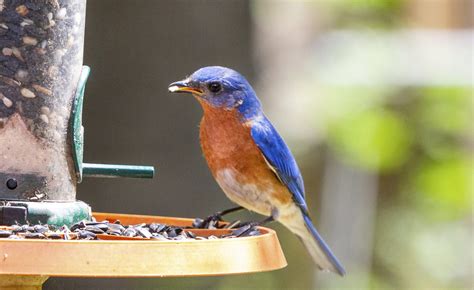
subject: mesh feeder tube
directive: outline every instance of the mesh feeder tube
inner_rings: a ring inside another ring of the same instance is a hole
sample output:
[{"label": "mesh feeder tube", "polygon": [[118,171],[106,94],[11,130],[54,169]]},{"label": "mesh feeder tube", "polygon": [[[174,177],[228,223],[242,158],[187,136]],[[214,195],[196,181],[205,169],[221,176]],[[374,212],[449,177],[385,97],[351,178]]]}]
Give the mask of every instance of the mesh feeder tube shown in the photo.
[{"label": "mesh feeder tube", "polygon": [[71,115],[71,106],[82,69],[86,0],[28,0],[24,1],[0,0],[0,205],[13,202],[56,201],[75,203],[77,178],[75,172],[68,126]]},{"label": "mesh feeder tube", "polygon": [[150,166],[100,164],[83,162],[83,144],[82,109],[85,86],[90,69],[82,66],[86,0],[0,0],[0,225],[20,223],[46,223],[54,225],[71,225],[77,222],[91,217],[90,207],[82,201],[76,201],[76,185],[81,182],[82,177],[117,177],[150,178],[154,177],[154,168]]}]

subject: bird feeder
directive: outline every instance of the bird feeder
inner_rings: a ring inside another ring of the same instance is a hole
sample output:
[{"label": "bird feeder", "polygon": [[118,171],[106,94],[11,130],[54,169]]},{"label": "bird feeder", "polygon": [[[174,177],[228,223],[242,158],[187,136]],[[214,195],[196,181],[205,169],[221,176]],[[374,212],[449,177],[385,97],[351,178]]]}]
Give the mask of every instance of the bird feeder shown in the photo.
[{"label": "bird feeder", "polygon": [[[70,226],[82,220],[119,220],[124,224],[134,224],[155,222],[190,227],[193,220],[177,218],[92,213],[91,209],[86,203],[76,199],[77,184],[87,177],[123,177],[152,178],[155,168],[148,166],[113,165],[83,163],[84,131],[82,124],[82,114],[84,91],[90,68],[82,67],[86,0],[0,0],[0,226],[11,226],[17,224],[45,224],[57,226]],[[0,287],[39,289],[47,277],[148,277],[216,275],[274,270],[285,266],[286,262],[274,231],[260,227],[261,236],[227,239],[172,241],[155,241],[144,239],[125,239],[105,237],[95,241],[73,240],[26,240],[0,239]],[[197,230],[204,236],[216,235],[226,230]]]}]

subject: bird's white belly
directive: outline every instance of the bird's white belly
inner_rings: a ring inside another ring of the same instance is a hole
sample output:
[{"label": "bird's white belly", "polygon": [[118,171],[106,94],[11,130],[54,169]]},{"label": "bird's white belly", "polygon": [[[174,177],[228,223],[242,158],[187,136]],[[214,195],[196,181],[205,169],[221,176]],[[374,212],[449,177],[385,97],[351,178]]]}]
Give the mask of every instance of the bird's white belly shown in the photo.
[{"label": "bird's white belly", "polygon": [[237,172],[230,168],[229,168],[219,170],[216,174],[216,180],[229,199],[243,207],[266,216],[270,216],[275,205],[272,200],[269,200],[270,194],[273,190],[273,188],[267,188],[263,189],[258,187],[256,184],[249,182],[247,183],[238,181],[236,177]]}]

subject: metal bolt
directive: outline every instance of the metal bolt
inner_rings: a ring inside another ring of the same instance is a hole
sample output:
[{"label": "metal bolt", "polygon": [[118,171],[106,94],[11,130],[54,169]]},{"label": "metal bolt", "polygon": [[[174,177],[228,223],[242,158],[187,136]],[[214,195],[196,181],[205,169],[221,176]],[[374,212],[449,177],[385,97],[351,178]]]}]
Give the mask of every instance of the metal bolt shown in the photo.
[{"label": "metal bolt", "polygon": [[17,180],[13,178],[11,178],[7,180],[6,185],[8,189],[13,190],[17,188],[18,184]]}]

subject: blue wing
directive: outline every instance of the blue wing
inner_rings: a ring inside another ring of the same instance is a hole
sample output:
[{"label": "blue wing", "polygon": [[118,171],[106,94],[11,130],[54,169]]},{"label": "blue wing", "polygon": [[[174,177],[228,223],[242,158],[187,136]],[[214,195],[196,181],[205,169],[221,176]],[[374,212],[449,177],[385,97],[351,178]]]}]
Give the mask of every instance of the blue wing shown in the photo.
[{"label": "blue wing", "polygon": [[279,179],[289,190],[293,195],[293,199],[306,214],[307,212],[307,208],[305,200],[303,180],[298,166],[287,145],[268,119],[264,116],[251,123],[251,135],[254,141],[263,154],[269,164]]}]

